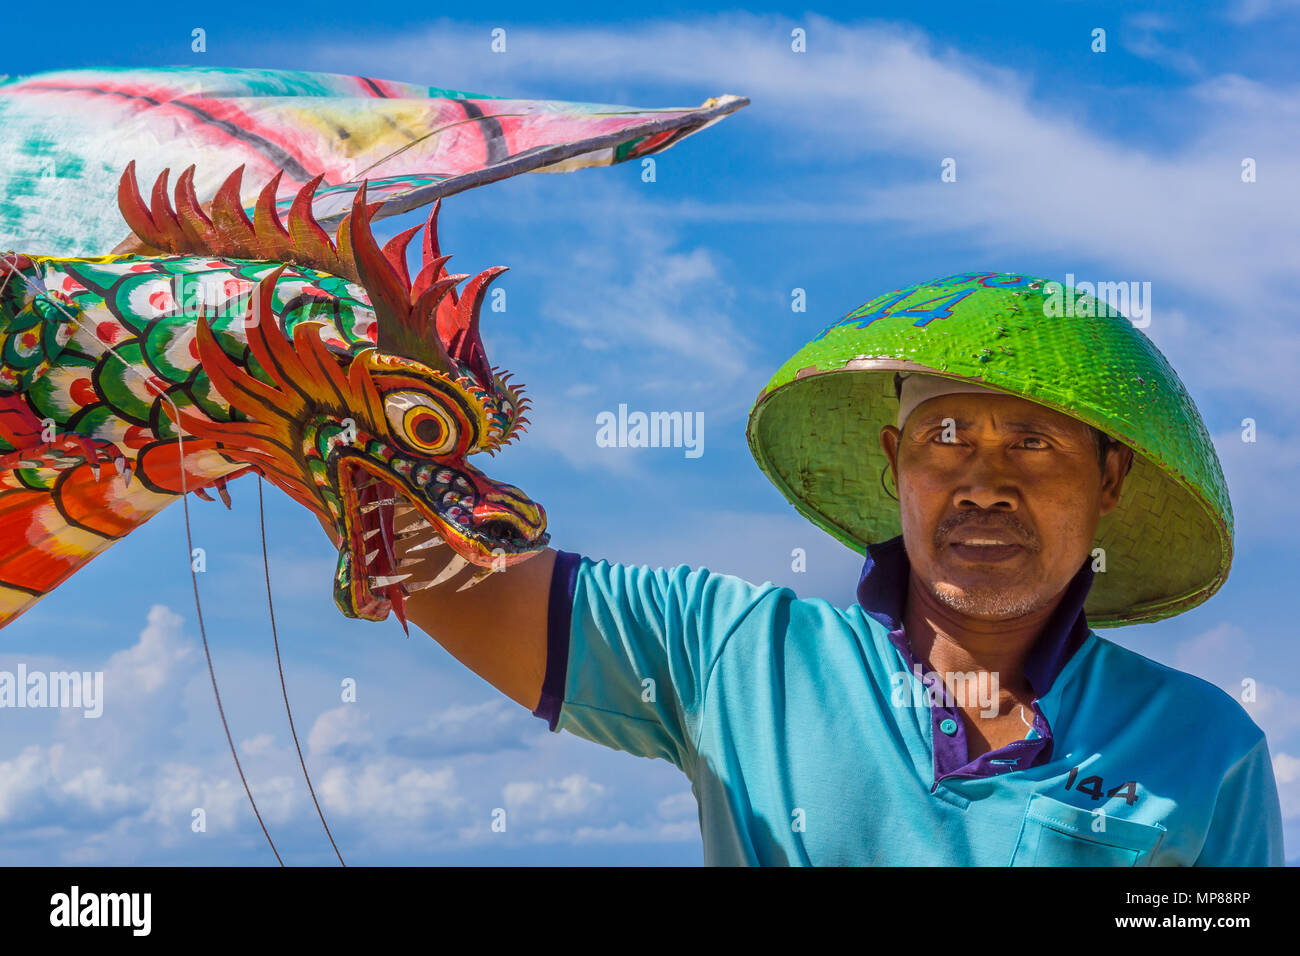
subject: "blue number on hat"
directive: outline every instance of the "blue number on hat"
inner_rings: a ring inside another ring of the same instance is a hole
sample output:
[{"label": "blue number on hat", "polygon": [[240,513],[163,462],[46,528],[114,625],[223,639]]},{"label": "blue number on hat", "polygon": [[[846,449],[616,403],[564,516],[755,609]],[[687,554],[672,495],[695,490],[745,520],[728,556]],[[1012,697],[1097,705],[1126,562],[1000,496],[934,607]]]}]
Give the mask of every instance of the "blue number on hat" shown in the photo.
[{"label": "blue number on hat", "polygon": [[[892,314],[897,317],[918,317],[912,325],[924,327],[930,320],[950,317],[955,306],[972,294],[975,290],[965,290],[921,302],[904,310]],[[921,308],[927,306],[931,308]]]}]

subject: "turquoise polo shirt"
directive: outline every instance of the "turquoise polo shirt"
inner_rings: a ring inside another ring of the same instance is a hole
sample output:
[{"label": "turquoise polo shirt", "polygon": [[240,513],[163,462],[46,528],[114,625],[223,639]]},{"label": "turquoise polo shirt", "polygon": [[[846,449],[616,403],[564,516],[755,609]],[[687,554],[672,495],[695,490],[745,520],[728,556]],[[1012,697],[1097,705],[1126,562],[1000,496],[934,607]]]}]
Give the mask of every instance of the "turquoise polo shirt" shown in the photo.
[{"label": "turquoise polo shirt", "polygon": [[1102,638],[1089,628],[1082,608],[1094,574],[1086,561],[1026,658],[1025,673],[1035,696],[1024,739],[969,760],[960,712],[926,663],[913,656],[901,623],[910,564],[900,536],[869,549],[854,605],[841,609],[822,599],[800,599],[788,588],[684,566],[654,570],[559,552],[549,594],[547,671],[537,713],[552,727],[641,757],[668,759],[688,776],[698,803],[705,862],[712,865],[895,865],[1258,866],[1283,864],[1280,806],[1265,735],[1232,697],[1206,681],[1167,667]]}]

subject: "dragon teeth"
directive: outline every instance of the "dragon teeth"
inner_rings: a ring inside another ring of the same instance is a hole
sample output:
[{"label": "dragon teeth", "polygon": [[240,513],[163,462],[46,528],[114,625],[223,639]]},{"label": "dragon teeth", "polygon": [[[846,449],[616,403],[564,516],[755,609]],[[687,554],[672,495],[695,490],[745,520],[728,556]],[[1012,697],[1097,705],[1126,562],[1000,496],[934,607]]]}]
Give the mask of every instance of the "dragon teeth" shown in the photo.
[{"label": "dragon teeth", "polygon": [[369,578],[370,588],[381,588],[396,584],[406,580],[412,576],[411,574],[403,574],[400,575],[376,576]]},{"label": "dragon teeth", "polygon": [[363,541],[368,541],[376,535],[381,533],[381,528],[376,528],[363,533],[362,537]]},{"label": "dragon teeth", "polygon": [[493,573],[493,568],[487,567],[476,573],[459,587],[457,588],[457,592],[466,590],[474,586],[484,580]]},{"label": "dragon teeth", "polygon": [[374,549],[365,555],[365,563],[369,565],[380,552],[380,549]]},{"label": "dragon teeth", "polygon": [[453,577],[469,564],[465,558],[458,554],[454,554],[452,558],[433,581],[434,585],[441,584]]},{"label": "dragon teeth", "polygon": [[444,545],[445,541],[439,535],[434,535],[417,544],[412,545],[406,550],[411,551],[423,550]]},{"label": "dragon teeth", "polygon": [[420,522],[406,526],[400,532],[394,533],[395,540],[405,540],[411,537],[422,534],[428,530],[432,530],[433,526],[427,521],[421,520]]},{"label": "dragon teeth", "polygon": [[394,505],[399,503],[401,499],[395,498],[387,498],[378,500],[360,506],[359,511],[362,513],[368,513],[375,510],[384,505]]}]

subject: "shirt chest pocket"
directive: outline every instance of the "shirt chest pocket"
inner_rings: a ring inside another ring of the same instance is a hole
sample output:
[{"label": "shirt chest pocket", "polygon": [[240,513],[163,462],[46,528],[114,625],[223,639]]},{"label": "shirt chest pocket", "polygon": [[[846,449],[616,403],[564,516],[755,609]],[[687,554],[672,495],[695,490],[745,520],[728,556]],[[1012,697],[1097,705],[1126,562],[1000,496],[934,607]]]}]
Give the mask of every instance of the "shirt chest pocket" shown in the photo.
[{"label": "shirt chest pocket", "polygon": [[1124,867],[1149,866],[1155,851],[1166,831],[1164,827],[1099,814],[1064,803],[1042,794],[1034,794],[1027,805],[1019,837],[1010,862],[1011,866],[1091,866]]}]

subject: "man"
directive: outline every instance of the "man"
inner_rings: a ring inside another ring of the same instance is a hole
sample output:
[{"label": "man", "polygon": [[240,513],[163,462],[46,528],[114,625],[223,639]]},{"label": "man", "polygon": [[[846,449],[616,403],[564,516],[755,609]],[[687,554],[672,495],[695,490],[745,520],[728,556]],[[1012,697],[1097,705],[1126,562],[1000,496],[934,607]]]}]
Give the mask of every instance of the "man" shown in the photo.
[{"label": "man", "polygon": [[1163,356],[1129,321],[1085,296],[1062,309],[1060,287],[1031,277],[983,273],[949,277],[881,296],[824,331],[780,369],[750,412],[749,441],[759,465],[804,516],[867,556],[856,604],[846,609],[705,569],[629,567],[553,550],[457,595],[454,583],[416,592],[409,615],[477,673],[557,728],[642,756],[666,758],[688,774],[699,804],[706,862],[713,864],[1164,865],[1276,865],[1282,862],[1280,808],[1264,735],[1233,699],[1215,687],[1104,640],[1089,628],[1161,619],[1200,604],[1223,583],[1231,560],[1231,511],[1217,458],[1196,408]]}]

